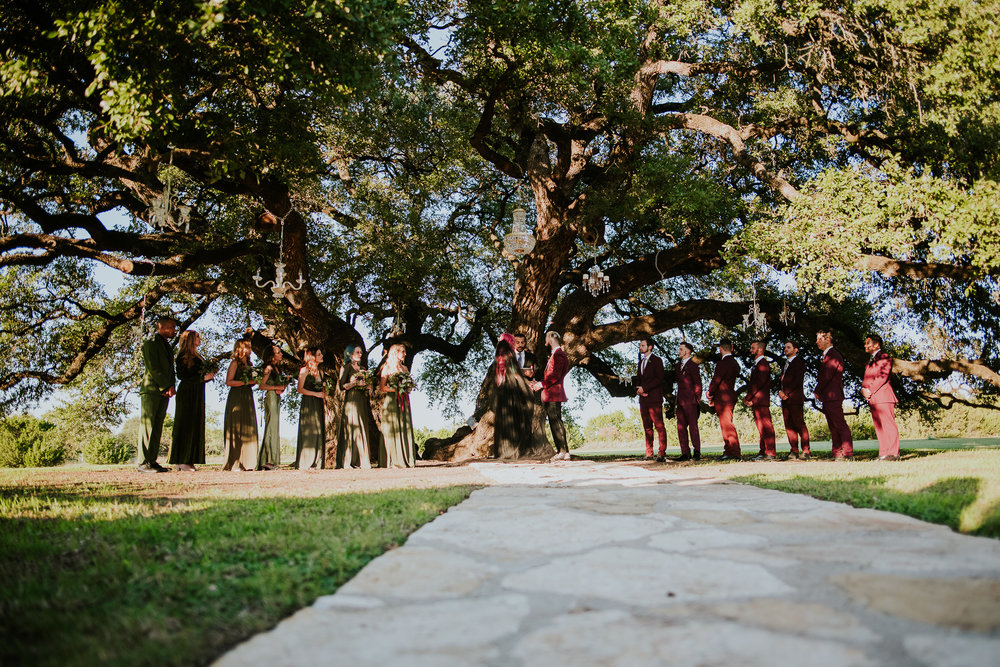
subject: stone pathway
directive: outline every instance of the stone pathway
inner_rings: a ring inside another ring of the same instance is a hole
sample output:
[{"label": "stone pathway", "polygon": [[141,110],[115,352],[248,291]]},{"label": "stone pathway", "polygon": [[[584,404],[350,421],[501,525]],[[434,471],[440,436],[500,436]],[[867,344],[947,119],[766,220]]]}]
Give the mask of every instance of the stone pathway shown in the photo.
[{"label": "stone pathway", "polygon": [[219,667],[278,667],[286,665],[625,665],[1000,665],[1000,541],[958,535],[946,528],[891,513],[863,509],[676,472],[618,463],[573,462],[557,464],[477,464],[477,470],[495,482],[411,535],[405,545],[378,558],[336,592],[232,650],[216,663]]}]

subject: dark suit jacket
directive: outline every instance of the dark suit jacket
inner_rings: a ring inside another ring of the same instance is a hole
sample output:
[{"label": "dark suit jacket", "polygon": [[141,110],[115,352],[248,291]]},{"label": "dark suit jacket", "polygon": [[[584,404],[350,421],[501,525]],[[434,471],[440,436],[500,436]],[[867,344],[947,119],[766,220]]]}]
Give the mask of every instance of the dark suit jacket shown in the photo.
[{"label": "dark suit jacket", "polygon": [[173,350],[168,341],[158,334],[154,334],[151,338],[147,339],[142,346],[142,354],[144,366],[144,372],[140,388],[140,393],[153,394],[160,394],[175,385],[174,356]]},{"label": "dark suit jacket", "polygon": [[662,359],[654,354],[650,354],[644,370],[642,368],[642,359],[639,363],[639,384],[648,395],[639,397],[640,406],[658,406],[663,404],[663,391],[664,369]]},{"label": "dark suit jacket", "polygon": [[561,347],[554,351],[547,362],[542,381],[541,401],[546,402],[566,402],[567,398],[563,384],[563,380],[569,369],[568,358]]},{"label": "dark suit jacket", "polygon": [[786,361],[781,376],[781,389],[788,397],[782,400],[783,405],[803,404],[805,400],[803,385],[805,370],[805,365],[801,355],[796,355],[791,362]]},{"label": "dark suit jacket", "polygon": [[739,371],[739,365],[733,355],[729,354],[718,362],[708,389],[708,395],[715,405],[723,405],[736,406],[736,381]]},{"label": "dark suit jacket", "polygon": [[677,363],[675,371],[676,383],[676,402],[681,405],[695,405],[699,403],[702,391],[702,383],[699,366],[693,360],[689,358],[686,363],[682,362]]},{"label": "dark suit jacket", "polygon": [[844,359],[838,351],[831,347],[821,361],[817,375],[816,394],[821,402],[832,401],[841,403],[844,399],[843,383]]},{"label": "dark suit jacket", "polygon": [[[538,369],[537,364],[536,358],[531,352],[526,349],[523,354],[524,354],[524,362],[521,368],[534,368],[537,374]],[[515,352],[515,358],[518,354]]]},{"label": "dark suit jacket", "polygon": [[869,390],[871,394],[868,400],[869,404],[892,403],[897,403],[897,398],[890,384],[892,361],[890,357],[886,352],[879,350],[871,360],[866,364],[862,387]]},{"label": "dark suit jacket", "polygon": [[763,407],[770,406],[770,398],[771,370],[769,361],[767,357],[763,357],[752,366],[748,382],[746,399],[753,407]]}]

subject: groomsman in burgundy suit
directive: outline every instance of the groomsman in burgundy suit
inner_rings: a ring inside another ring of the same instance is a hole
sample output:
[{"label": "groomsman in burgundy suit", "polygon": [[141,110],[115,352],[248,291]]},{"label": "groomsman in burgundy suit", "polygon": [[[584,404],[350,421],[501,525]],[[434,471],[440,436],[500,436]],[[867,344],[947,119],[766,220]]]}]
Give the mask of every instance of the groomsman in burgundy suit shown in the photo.
[{"label": "groomsman in burgundy suit", "polygon": [[667,441],[666,431],[663,421],[663,391],[664,367],[661,358],[653,353],[653,341],[649,337],[640,341],[639,349],[642,356],[639,363],[637,393],[639,397],[639,408],[645,435],[646,460],[653,458],[653,431],[655,427],[659,443],[658,460],[665,460]]},{"label": "groomsman in burgundy suit", "polygon": [[[694,349],[688,342],[681,342],[678,351],[680,358],[675,370],[676,382],[676,412],[678,436],[682,455],[676,460],[683,461],[692,459],[692,447],[694,460],[700,460],[700,434],[698,426],[699,404],[702,391],[702,383],[699,366],[691,357]],[[691,446],[689,448],[689,434]]]},{"label": "groomsman in burgundy suit", "polygon": [[816,399],[822,402],[822,409],[830,429],[832,445],[832,456],[834,460],[853,460],[853,443],[850,429],[845,420],[843,410],[844,393],[843,389],[844,359],[840,353],[833,348],[832,333],[828,330],[819,330],[816,336],[817,347],[823,352],[817,376],[816,389],[814,395]]},{"label": "groomsman in burgundy suit", "polygon": [[739,371],[739,366],[733,354],[733,343],[727,339],[721,339],[718,347],[721,355],[720,360],[716,365],[714,374],[707,391],[709,405],[714,407],[718,415],[724,442],[724,453],[720,460],[726,461],[740,458],[741,454],[738,435],[733,422],[733,411],[736,405],[736,381]]},{"label": "groomsman in burgundy suit", "polygon": [[766,347],[762,341],[754,341],[750,348],[753,363],[748,382],[745,404],[752,409],[756,426],[759,433],[759,455],[753,460],[760,461],[774,461],[776,457],[775,433],[770,413],[770,397],[771,375],[770,362],[765,355]]},{"label": "groomsman in burgundy suit", "polygon": [[569,369],[568,358],[561,346],[561,335],[555,331],[550,331],[546,333],[545,341],[552,351],[545,368],[542,381],[533,383],[532,388],[537,391],[541,389],[541,397],[557,452],[550,460],[554,461],[571,459],[564,425],[562,419],[562,404],[568,400],[563,385],[564,378]]},{"label": "groomsman in burgundy suit", "polygon": [[[795,343],[789,341],[784,344],[784,352],[786,359],[781,372],[779,397],[781,401],[783,419],[790,448],[789,460],[808,459],[810,455],[809,433],[804,420],[804,403],[805,399],[803,387],[805,368],[804,360],[798,355],[799,349]],[[801,456],[798,450],[801,442]]]},{"label": "groomsman in burgundy suit", "polygon": [[862,394],[869,403],[879,446],[879,460],[899,460],[900,439],[895,417],[896,396],[890,384],[892,361],[889,355],[882,350],[882,338],[876,334],[871,334],[866,338],[864,348],[872,356],[866,365],[862,387]]}]

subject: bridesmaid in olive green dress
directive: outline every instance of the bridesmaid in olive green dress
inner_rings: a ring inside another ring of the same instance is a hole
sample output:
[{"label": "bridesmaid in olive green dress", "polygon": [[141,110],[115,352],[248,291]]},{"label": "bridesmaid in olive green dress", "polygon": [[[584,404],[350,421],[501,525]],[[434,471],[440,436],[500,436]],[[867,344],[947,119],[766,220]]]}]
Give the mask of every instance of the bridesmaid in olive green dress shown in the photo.
[{"label": "bridesmaid in olive green dress", "polygon": [[215,378],[215,372],[207,372],[206,364],[197,350],[201,341],[199,332],[192,330],[186,330],[180,335],[176,365],[176,377],[180,381],[177,389],[175,415],[168,463],[175,464],[178,471],[196,471],[194,464],[205,464],[205,383]]},{"label": "bridesmaid in olive green dress", "polygon": [[394,389],[387,384],[387,378],[396,373],[410,373],[404,364],[405,350],[403,345],[397,344],[390,347],[386,361],[381,371],[379,390],[386,394],[383,403],[381,418],[381,426],[382,440],[379,452],[379,467],[414,467],[416,458],[416,449],[412,419],[412,412],[408,394],[397,395]]},{"label": "bridesmaid in olive green dress", "polygon": [[325,415],[324,402],[326,394],[319,366],[323,360],[322,350],[316,348],[306,349],[304,356],[305,364],[298,373],[297,391],[301,396],[295,467],[301,470],[314,468],[323,469],[325,459]]},{"label": "bridesmaid in olive green dress", "polygon": [[250,360],[251,346],[249,340],[240,340],[234,344],[233,357],[227,372],[226,384],[230,389],[224,414],[223,451],[226,460],[223,470],[251,470],[256,465],[258,438],[258,429],[252,389],[255,383],[251,377],[252,369]]},{"label": "bridesmaid in olive green dress", "polygon": [[263,372],[259,386],[260,390],[265,391],[264,402],[264,411],[265,419],[264,432],[257,461],[256,470],[272,470],[278,468],[280,464],[280,440],[279,433],[280,411],[280,395],[286,390],[287,380],[279,369],[283,356],[281,349],[278,345],[272,344],[270,356]]},{"label": "bridesmaid in olive green dress", "polygon": [[363,371],[361,364],[363,356],[362,347],[350,344],[345,350],[343,370],[340,379],[340,386],[345,392],[344,403],[338,435],[337,468],[356,467],[367,469],[371,467],[370,458],[370,426],[372,419],[367,383],[364,379],[356,376]]}]

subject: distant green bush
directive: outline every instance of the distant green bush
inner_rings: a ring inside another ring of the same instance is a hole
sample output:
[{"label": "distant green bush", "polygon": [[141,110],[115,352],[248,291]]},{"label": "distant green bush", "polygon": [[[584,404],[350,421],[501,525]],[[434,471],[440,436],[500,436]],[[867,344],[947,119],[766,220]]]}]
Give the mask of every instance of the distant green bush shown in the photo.
[{"label": "distant green bush", "polygon": [[93,464],[123,464],[132,461],[136,454],[136,446],[126,437],[121,435],[101,434],[94,437],[82,447],[82,452],[85,462]]},{"label": "distant green bush", "polygon": [[598,442],[602,443],[615,442],[626,442],[644,438],[640,416],[637,408],[630,408],[626,410],[619,410],[609,413],[596,415],[588,419],[582,431],[583,438],[587,442]]},{"label": "distant green bush", "polygon": [[65,461],[67,454],[66,446],[53,433],[55,426],[50,422],[41,420],[29,415],[19,415],[0,420],[0,467],[45,467],[59,465]]}]

